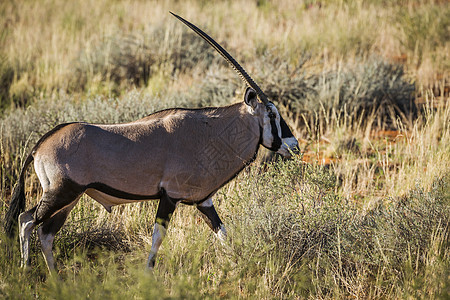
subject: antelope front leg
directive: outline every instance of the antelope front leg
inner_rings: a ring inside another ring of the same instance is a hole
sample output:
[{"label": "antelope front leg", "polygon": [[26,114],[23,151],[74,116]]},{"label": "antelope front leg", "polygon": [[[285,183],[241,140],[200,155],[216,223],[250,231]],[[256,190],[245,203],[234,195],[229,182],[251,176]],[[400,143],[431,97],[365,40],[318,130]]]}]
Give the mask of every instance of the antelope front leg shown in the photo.
[{"label": "antelope front leg", "polygon": [[224,224],[222,222],[216,211],[211,198],[208,199],[197,206],[197,209],[201,212],[202,216],[208,225],[214,232],[222,244],[224,243],[227,235]]},{"label": "antelope front leg", "polygon": [[148,259],[147,266],[149,269],[153,269],[155,265],[156,260],[156,256],[159,249],[166,234],[167,228],[171,217],[176,207],[177,202],[170,198],[163,190],[163,194],[160,200],[157,211],[156,216],[152,238],[152,244],[150,252]]}]

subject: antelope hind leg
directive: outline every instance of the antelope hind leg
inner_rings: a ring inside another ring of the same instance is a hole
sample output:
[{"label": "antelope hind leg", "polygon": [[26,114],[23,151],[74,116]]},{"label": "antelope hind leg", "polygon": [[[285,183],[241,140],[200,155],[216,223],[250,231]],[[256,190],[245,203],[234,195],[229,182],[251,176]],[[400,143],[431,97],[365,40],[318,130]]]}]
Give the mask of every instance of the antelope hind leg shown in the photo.
[{"label": "antelope hind leg", "polygon": [[53,240],[56,233],[64,223],[68,214],[83,193],[85,188],[67,179],[64,180],[61,180],[61,183],[51,189],[47,189],[44,193],[33,215],[35,225],[43,224],[41,225],[38,231],[40,242],[41,240],[42,251],[48,267],[50,271],[54,271],[54,261],[52,251]]},{"label": "antelope hind leg", "polygon": [[214,232],[222,244],[224,243],[227,235],[224,224],[222,222],[216,211],[211,198],[209,198],[197,206],[197,209],[201,212],[202,216],[208,225]]},{"label": "antelope hind leg", "polygon": [[56,234],[61,228],[65,222],[70,212],[77,203],[78,199],[72,203],[68,206],[64,208],[50,218],[43,222],[43,224],[37,229],[38,233],[41,244],[41,249],[48,268],[51,273],[55,271],[55,262],[54,257],[52,252],[53,244],[54,239]]},{"label": "antelope hind leg", "polygon": [[30,239],[31,233],[35,226],[34,218],[33,215],[36,209],[36,206],[31,209],[27,211],[20,214],[18,219],[19,227],[19,238],[20,242],[21,260],[21,267],[25,268],[31,265],[29,256],[30,252]]}]

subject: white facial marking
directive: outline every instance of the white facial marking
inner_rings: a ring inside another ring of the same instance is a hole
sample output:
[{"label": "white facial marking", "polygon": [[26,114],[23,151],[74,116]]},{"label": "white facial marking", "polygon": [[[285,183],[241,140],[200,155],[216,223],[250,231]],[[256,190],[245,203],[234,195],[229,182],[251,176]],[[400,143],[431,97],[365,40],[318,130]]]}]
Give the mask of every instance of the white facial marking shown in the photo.
[{"label": "white facial marking", "polygon": [[[264,108],[263,129],[263,145],[266,147],[270,148],[272,145],[274,138],[272,134],[272,128],[269,116],[266,108]],[[278,135],[281,136],[281,128],[279,124],[280,117],[276,108],[272,103],[268,104],[273,114],[274,113],[276,116],[276,123]]]},{"label": "white facial marking", "polygon": [[[281,140],[281,145],[277,152],[283,156],[288,158],[292,156],[291,151],[298,147],[298,142],[296,138],[292,136],[286,138],[282,138],[281,119],[280,115],[276,107],[271,103],[269,103],[268,106],[273,114],[275,115],[275,125],[277,129],[277,133]],[[271,148],[274,140],[274,137],[272,131],[272,126],[270,121],[269,112],[267,111],[267,107],[264,107],[263,124],[263,134],[262,143],[266,148]]]},{"label": "white facial marking", "polygon": [[290,137],[282,139],[282,144],[280,148],[277,152],[285,157],[289,157],[288,158],[292,156],[290,151],[294,150],[297,146],[298,148],[298,142],[296,138],[294,137]]}]

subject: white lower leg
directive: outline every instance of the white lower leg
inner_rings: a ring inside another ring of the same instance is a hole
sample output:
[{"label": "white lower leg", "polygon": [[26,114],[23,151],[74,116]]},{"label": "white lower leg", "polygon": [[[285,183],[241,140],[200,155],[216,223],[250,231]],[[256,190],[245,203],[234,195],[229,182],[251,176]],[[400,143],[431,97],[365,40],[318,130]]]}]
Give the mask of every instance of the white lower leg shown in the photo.
[{"label": "white lower leg", "polygon": [[227,235],[227,233],[224,225],[222,224],[220,224],[220,226],[219,230],[216,234],[216,236],[222,244],[222,246],[225,242]]},{"label": "white lower leg", "polygon": [[24,212],[19,217],[19,235],[21,255],[22,260],[21,263],[21,267],[26,267],[30,265],[29,257],[30,249],[29,243],[32,229],[35,227],[33,218],[31,213]]},{"label": "white lower leg", "polygon": [[149,256],[147,264],[148,269],[149,268],[153,268],[155,263],[156,255],[160,247],[164,237],[166,233],[166,228],[158,223],[155,223],[152,238],[152,245]]},{"label": "white lower leg", "polygon": [[38,227],[39,240],[40,238],[42,252],[44,256],[47,266],[50,272],[50,273],[55,270],[55,263],[52,251],[53,243],[55,235],[50,233],[48,234],[44,234],[41,227],[39,229]]}]

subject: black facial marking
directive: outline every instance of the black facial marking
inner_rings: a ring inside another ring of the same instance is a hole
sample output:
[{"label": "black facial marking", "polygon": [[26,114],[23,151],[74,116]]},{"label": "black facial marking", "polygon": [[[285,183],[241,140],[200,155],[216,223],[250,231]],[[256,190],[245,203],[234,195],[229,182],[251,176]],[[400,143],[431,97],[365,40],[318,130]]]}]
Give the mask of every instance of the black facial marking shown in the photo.
[{"label": "black facial marking", "polygon": [[276,115],[272,112],[271,108],[267,106],[268,115],[270,119],[271,131],[273,139],[271,147],[267,149],[269,149],[275,152],[278,151],[282,144],[281,138],[278,135],[278,130],[276,124]]},{"label": "black facial marking", "polygon": [[271,150],[276,152],[277,151],[278,151],[282,144],[281,138],[278,135],[278,130],[276,124],[276,119],[271,119],[270,121],[271,127],[271,131],[273,138],[272,145],[270,149]]},{"label": "black facial marking", "polygon": [[282,138],[286,138],[293,137],[293,135],[290,129],[282,117],[280,115],[280,127],[281,125]]}]

